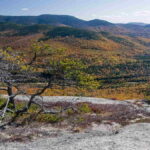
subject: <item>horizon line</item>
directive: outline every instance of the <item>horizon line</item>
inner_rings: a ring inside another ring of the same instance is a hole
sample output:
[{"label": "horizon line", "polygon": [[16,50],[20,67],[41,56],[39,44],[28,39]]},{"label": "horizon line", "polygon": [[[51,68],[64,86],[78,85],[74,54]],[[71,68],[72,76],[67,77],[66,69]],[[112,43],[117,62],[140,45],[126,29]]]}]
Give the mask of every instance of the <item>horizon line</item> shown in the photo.
[{"label": "horizon line", "polygon": [[124,22],[116,23],[118,22],[113,22],[106,20],[98,18],[90,19],[92,20],[83,19],[79,17],[71,15],[63,14],[45,14],[31,15],[1,15],[0,13],[0,16],[9,17],[29,17],[27,16],[32,17],[36,17],[44,15],[50,15],[63,16],[67,16],[74,17],[81,20],[86,21],[99,20],[106,21],[110,23],[117,24],[128,24],[137,23],[146,24],[150,24],[150,23],[140,22],[141,21],[137,22],[139,21],[135,22],[131,22],[133,21],[128,22]]}]

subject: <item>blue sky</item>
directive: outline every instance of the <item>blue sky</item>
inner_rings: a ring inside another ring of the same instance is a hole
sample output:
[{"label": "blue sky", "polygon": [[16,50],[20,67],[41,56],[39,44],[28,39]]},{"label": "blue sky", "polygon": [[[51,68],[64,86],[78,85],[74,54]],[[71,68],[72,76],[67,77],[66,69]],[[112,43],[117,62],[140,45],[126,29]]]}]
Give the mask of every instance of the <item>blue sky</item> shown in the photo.
[{"label": "blue sky", "polygon": [[30,15],[51,14],[61,14],[72,15],[82,19],[89,20],[97,18],[97,19],[101,19],[119,23],[120,22],[124,23],[127,22],[141,22],[150,23],[150,0],[0,0],[0,15]]}]

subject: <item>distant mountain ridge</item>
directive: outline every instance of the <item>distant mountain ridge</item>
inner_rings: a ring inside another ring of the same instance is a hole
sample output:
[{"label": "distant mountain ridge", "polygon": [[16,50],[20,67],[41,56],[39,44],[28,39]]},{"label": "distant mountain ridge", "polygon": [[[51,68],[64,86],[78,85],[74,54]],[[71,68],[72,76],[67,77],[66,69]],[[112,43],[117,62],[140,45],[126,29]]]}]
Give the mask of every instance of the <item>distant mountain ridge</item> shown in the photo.
[{"label": "distant mountain ridge", "polygon": [[99,26],[112,26],[115,25],[111,23],[106,21],[97,19],[89,21],[84,21],[86,20],[79,19],[75,17],[66,15],[41,15],[39,16],[0,16],[0,22],[9,22],[19,24],[45,24],[61,26],[68,26],[80,28]]},{"label": "distant mountain ridge", "polygon": [[37,24],[46,25],[58,26],[65,27],[71,27],[75,28],[86,29],[98,32],[104,31],[109,32],[116,34],[132,36],[141,36],[150,38],[150,24],[139,23],[133,22],[125,24],[115,24],[104,20],[96,19],[88,21],[77,18],[73,16],[65,15],[54,15],[44,14],[46,15],[34,16],[0,16],[0,23],[11,23],[20,24],[33,25]]}]

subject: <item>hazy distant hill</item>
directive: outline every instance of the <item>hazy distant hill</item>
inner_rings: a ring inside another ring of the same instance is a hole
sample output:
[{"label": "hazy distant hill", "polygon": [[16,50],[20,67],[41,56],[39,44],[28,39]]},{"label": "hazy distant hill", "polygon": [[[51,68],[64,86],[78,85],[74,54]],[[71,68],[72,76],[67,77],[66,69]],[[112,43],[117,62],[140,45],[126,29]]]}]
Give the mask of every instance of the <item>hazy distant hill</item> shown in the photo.
[{"label": "hazy distant hill", "polygon": [[115,25],[107,21],[103,20],[96,19],[94,20],[89,21],[86,23],[90,26],[94,26],[92,27],[97,26],[113,26]]},{"label": "hazy distant hill", "polygon": [[[87,29],[92,30],[97,32],[104,31],[110,32],[116,34],[132,36],[137,36],[150,37],[150,25],[142,23],[137,23],[119,24],[114,24],[104,20],[101,20],[97,19],[88,21],[82,20],[72,16],[64,15],[41,15],[39,16],[0,16],[0,24],[5,23],[22,24],[31,25],[40,24],[56,26],[60,26],[62,27],[67,26],[77,28]],[[10,25],[13,26],[15,25]]]},{"label": "hazy distant hill", "polygon": [[102,26],[113,25],[113,24],[106,21],[100,20],[94,20],[88,21],[82,20],[72,16],[62,15],[41,15],[39,16],[0,16],[0,22],[8,22],[20,24],[47,24],[51,25],[64,26],[62,25],[66,26],[79,27],[85,27],[98,26]]},{"label": "hazy distant hill", "polygon": [[127,24],[133,25],[146,26],[147,24],[146,23],[138,22],[131,22]]}]

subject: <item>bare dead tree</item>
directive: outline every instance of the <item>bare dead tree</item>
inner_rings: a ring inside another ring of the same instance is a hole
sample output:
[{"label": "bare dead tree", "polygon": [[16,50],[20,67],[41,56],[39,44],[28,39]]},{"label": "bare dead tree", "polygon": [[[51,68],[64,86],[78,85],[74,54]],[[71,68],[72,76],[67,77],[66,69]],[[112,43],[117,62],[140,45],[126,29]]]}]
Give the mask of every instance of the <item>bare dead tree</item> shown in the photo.
[{"label": "bare dead tree", "polygon": [[[2,87],[0,87],[0,91],[4,91],[6,92],[8,96],[7,100],[4,104],[0,106],[1,112],[1,117],[4,118],[7,111],[15,112],[17,115],[24,112],[28,110],[33,102],[34,98],[44,93],[46,89],[50,87],[53,79],[53,77],[47,79],[47,80],[40,75],[42,74],[33,70],[38,68],[35,64],[35,63],[37,60],[37,52],[33,52],[33,57],[27,62],[28,61],[23,61],[24,57],[21,57],[13,52],[7,52],[7,50],[0,50],[0,82],[2,85]],[[42,88],[41,89],[34,92],[34,94],[31,94],[29,101],[28,100],[27,104],[22,110],[18,110],[16,109],[15,98],[18,95],[28,95],[28,93],[22,89],[22,85],[23,86],[30,83],[28,82],[42,82],[40,81],[44,81],[45,84],[48,84]],[[8,108],[9,104],[12,104],[12,109]]]},{"label": "bare dead tree", "polygon": [[[52,113],[50,114],[61,113],[69,109],[76,111],[73,107],[70,106],[59,111],[47,110],[44,109],[43,104],[39,104],[36,100],[38,96],[42,95],[46,89],[51,88],[54,83],[59,85],[64,84],[64,80],[66,85],[84,85],[89,86],[94,85],[92,86],[97,86],[97,84],[90,75],[87,75],[84,71],[86,66],[82,62],[71,59],[65,55],[64,55],[62,50],[54,50],[46,44],[45,46],[43,43],[39,45],[35,45],[32,50],[30,55],[26,55],[26,57],[23,55],[11,50],[0,50],[0,91],[5,91],[8,96],[7,101],[2,105],[0,107],[1,112],[0,113],[1,117],[4,118],[7,111],[13,112],[17,115],[12,119],[12,121],[18,116],[23,113],[28,111],[32,104],[36,104],[40,106],[42,111],[45,113]],[[28,100],[25,106],[21,109],[17,109],[15,101],[18,95],[26,95],[26,96],[30,95]],[[35,90],[33,94],[26,92],[28,91],[23,88],[30,83],[35,83],[36,87],[38,84],[36,83],[44,83],[44,86]],[[49,57],[45,57],[41,59],[41,56],[51,56]],[[13,105],[10,109],[9,104]],[[52,58],[52,63],[51,61]]]}]

